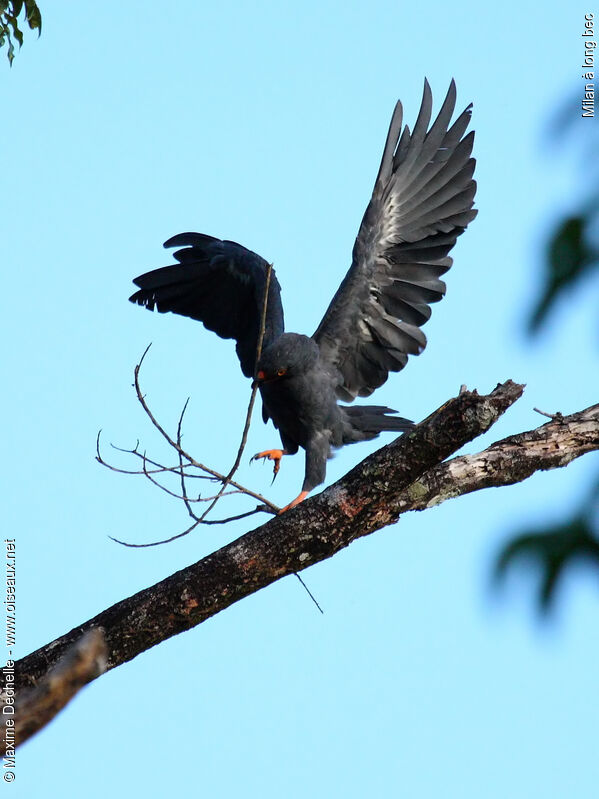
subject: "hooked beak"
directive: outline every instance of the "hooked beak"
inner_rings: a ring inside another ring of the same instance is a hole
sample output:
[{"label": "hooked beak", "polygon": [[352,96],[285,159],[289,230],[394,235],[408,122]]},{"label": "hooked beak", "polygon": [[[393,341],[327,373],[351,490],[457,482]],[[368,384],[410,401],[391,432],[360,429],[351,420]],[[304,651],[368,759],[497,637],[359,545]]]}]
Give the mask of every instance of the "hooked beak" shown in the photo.
[{"label": "hooked beak", "polygon": [[260,386],[264,381],[266,376],[264,371],[260,370],[257,374],[256,377],[252,383],[252,389],[257,388],[261,387]]}]

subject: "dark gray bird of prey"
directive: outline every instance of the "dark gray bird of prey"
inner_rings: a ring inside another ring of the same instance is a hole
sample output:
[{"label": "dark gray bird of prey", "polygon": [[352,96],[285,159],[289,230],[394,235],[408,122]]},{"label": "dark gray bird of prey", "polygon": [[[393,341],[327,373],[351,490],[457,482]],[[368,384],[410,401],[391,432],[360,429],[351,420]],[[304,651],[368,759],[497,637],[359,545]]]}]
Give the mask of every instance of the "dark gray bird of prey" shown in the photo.
[{"label": "dark gray bird of prey", "polygon": [[352,264],[312,337],[284,331],[283,311],[277,277],[271,272],[262,355],[255,364],[268,262],[237,243],[197,233],[183,233],[166,241],[164,247],[181,247],[173,254],[178,263],[143,274],[133,281],[140,288],[129,300],[152,310],[169,311],[196,319],[223,338],[234,339],[243,375],[254,379],[261,392],[263,422],[271,420],[280,433],[283,448],[264,451],[253,457],[273,460],[275,476],[283,455],[296,453],[301,446],[307,455],[302,492],[282,510],[295,506],[325,479],[326,463],[334,447],[375,438],[382,431],[407,431],[414,425],[389,408],[375,405],[338,405],[338,399],[351,402],[357,397],[367,397],[387,380],[389,373],[403,369],[410,355],[421,354],[427,342],[420,328],[431,316],[430,304],[443,298],[446,286],[440,278],[453,264],[449,252],[477,212],[472,208],[476,187],[473,178],[475,162],[471,155],[474,133],[465,133],[471,117],[471,104],[451,124],[457,93],[453,80],[436,119],[431,125],[432,95],[426,80],[422,102],[413,131],[403,124],[403,107],[398,101],[393,114],[371,200],[367,206],[353,249]]}]

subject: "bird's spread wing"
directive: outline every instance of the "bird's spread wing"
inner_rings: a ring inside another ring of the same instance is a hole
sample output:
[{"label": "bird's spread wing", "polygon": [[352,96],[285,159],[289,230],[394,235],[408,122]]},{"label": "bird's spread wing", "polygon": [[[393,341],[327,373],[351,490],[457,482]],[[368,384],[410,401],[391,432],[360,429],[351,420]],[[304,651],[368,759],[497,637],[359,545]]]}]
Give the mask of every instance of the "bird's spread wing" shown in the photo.
[{"label": "bird's spread wing", "polygon": [[[260,256],[236,243],[197,233],[182,233],[166,241],[164,247],[184,247],[173,254],[179,263],[149,272],[138,277],[133,282],[141,289],[129,297],[131,301],[152,310],[156,307],[161,312],[172,312],[198,320],[221,337],[235,339],[237,352],[244,376],[253,377],[268,263]],[[272,269],[271,275],[263,346],[266,346],[285,331],[279,284]]]},{"label": "bird's spread wing", "polygon": [[472,209],[476,186],[472,179],[475,162],[471,156],[474,134],[464,135],[471,116],[471,105],[449,127],[455,106],[456,90],[453,80],[438,116],[430,128],[432,98],[429,83],[425,81],[423,100],[414,129],[402,128],[402,105],[398,102],[392,118],[372,198],[366,210],[353,250],[352,265],[332,301],[314,336],[320,348],[321,356],[338,381],[337,393],[340,398],[351,401],[357,396],[367,396],[386,381],[389,371],[398,371],[404,367],[410,354],[419,354],[427,344],[420,327],[430,318],[430,303],[441,300],[446,286],[439,278],[451,267],[452,259],[448,254],[459,236],[478,212]]}]

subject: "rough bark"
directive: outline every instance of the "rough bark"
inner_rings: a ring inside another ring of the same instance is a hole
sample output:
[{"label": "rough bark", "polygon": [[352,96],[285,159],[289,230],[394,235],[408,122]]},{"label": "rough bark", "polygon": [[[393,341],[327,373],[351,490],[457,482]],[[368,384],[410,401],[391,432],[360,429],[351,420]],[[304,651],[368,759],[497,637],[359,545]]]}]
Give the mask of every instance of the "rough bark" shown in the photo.
[{"label": "rough bark", "polygon": [[[81,688],[106,670],[107,656],[107,649],[102,630],[95,627],[86,633],[75,643],[71,645],[56,665],[45,674],[35,687],[19,691],[13,707],[9,691],[0,697],[2,708],[2,736],[4,744],[4,752],[21,744],[50,722],[59,711],[63,709]],[[10,723],[14,719],[14,726]]]},{"label": "rough bark", "polygon": [[424,510],[452,498],[490,487],[497,487],[522,482],[536,472],[562,467],[584,454],[598,449],[599,405],[595,405],[567,417],[557,413],[551,421],[535,429],[497,441],[481,453],[457,457],[436,466],[428,471],[398,496],[396,506],[398,514],[411,510]]},{"label": "rough bark", "polygon": [[400,514],[408,510],[422,510],[449,498],[494,485],[504,485],[521,481],[537,470],[556,468],[589,451],[599,449],[599,405],[567,417],[558,417],[536,429],[499,441],[481,453],[444,462],[447,457],[484,432],[521,396],[524,387],[508,381],[486,396],[466,391],[449,401],[410,432],[374,453],[332,486],[288,512],[274,518],[189,567],[120,602],[16,663],[16,686],[22,689],[36,684],[75,641],[91,628],[103,628],[108,648],[108,669],[118,666],[173,635],[193,627],[237,601],[271,583],[329,557],[355,540],[396,521]]}]

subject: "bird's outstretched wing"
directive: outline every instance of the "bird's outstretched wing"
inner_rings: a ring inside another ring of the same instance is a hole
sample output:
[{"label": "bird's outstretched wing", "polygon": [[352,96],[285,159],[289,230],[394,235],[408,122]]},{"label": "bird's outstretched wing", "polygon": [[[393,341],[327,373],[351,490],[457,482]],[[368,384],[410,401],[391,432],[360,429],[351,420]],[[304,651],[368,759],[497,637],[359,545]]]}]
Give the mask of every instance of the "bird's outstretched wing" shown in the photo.
[{"label": "bird's outstretched wing", "polygon": [[[178,264],[160,268],[137,277],[133,281],[140,289],[128,299],[151,310],[156,307],[159,312],[172,312],[198,320],[221,337],[234,339],[243,374],[247,377],[253,377],[268,263],[257,254],[236,243],[197,233],[181,233],[165,242],[164,247],[184,247],[173,254]],[[272,269],[270,282],[263,347],[285,331],[279,283]]]},{"label": "bird's outstretched wing", "polygon": [[372,197],[364,215],[353,250],[352,264],[314,335],[324,361],[338,380],[337,395],[350,402],[357,396],[367,396],[386,381],[389,371],[398,371],[404,367],[410,354],[419,354],[427,344],[420,327],[430,318],[430,303],[440,300],[445,292],[445,283],[438,278],[451,267],[452,259],[448,254],[459,236],[478,212],[472,209],[476,186],[472,179],[475,163],[471,155],[474,133],[464,136],[471,116],[471,104],[449,128],[456,101],[456,89],[453,80],[438,116],[430,128],[432,97],[429,85],[425,80],[422,104],[413,132],[406,126],[402,129],[402,106],[398,101],[393,115]]}]

